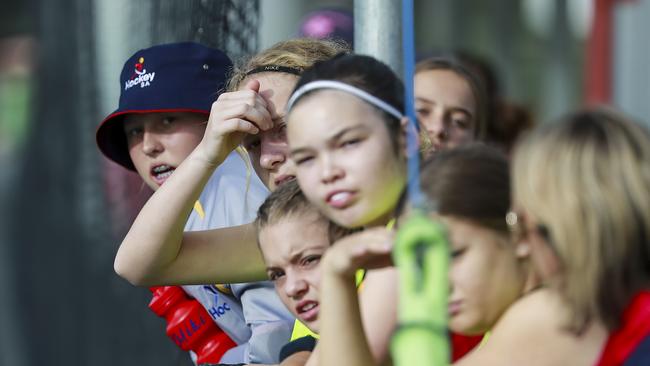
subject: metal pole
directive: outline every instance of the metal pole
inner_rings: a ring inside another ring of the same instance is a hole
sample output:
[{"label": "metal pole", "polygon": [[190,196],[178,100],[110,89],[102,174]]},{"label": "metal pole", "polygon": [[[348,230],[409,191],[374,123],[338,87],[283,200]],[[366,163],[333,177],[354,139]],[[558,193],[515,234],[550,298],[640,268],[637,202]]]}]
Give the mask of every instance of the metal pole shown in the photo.
[{"label": "metal pole", "polygon": [[355,53],[373,56],[390,66],[397,75],[403,77],[402,39],[401,30],[401,2],[393,0],[354,0],[354,43]]},{"label": "metal pole", "polygon": [[647,22],[650,17],[650,2],[645,2],[616,3],[612,17],[613,26],[611,55],[612,61],[612,103],[650,128],[650,106],[648,102],[650,95],[650,75],[647,71],[647,67],[650,63],[650,49],[647,45],[647,36],[650,26]]}]

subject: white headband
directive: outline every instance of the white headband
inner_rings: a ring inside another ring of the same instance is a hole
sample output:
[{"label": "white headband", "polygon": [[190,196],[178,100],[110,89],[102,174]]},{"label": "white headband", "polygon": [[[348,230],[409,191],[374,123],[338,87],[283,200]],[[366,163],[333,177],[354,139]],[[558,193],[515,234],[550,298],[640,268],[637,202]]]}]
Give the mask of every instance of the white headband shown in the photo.
[{"label": "white headband", "polygon": [[397,109],[387,103],[363,90],[348,84],[342,82],[330,80],[319,80],[317,81],[310,82],[302,86],[293,93],[287,104],[287,112],[289,112],[297,100],[309,91],[320,89],[334,89],[344,91],[354,95],[375,106],[390,114],[399,120],[404,116]]}]

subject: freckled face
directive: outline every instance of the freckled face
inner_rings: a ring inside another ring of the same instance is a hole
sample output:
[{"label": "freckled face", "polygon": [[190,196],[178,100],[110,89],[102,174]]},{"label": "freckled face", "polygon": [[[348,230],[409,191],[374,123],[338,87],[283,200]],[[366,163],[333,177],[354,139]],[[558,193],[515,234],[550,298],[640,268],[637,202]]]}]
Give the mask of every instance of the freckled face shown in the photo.
[{"label": "freckled face", "polygon": [[384,117],[371,105],[345,92],[334,90],[322,90],[305,97],[292,110],[289,116],[288,133],[291,155],[296,165],[296,174],[301,188],[309,200],[331,220],[342,226],[350,228],[366,226],[382,225],[390,220],[406,182],[406,167],[402,154],[395,151],[395,145],[389,135]]}]

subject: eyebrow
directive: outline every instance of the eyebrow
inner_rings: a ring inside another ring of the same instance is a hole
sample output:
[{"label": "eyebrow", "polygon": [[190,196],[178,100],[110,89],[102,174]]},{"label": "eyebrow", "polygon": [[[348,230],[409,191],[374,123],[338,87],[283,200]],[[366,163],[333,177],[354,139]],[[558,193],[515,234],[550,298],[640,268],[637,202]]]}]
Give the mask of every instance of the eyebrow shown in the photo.
[{"label": "eyebrow", "polygon": [[[306,250],[303,250],[299,252],[291,255],[289,258],[289,263],[294,263],[298,261],[305,251]],[[266,269],[267,272],[273,270],[282,270],[282,268],[277,266],[270,266],[266,267]]]},{"label": "eyebrow", "polygon": [[281,270],[281,268],[279,267],[273,266],[269,266],[271,267],[266,267],[266,272],[268,272],[276,270]]},{"label": "eyebrow", "polygon": [[[451,108],[454,111],[459,111],[467,114],[472,117],[475,115],[470,111],[462,107],[457,107],[455,106]],[[416,97],[414,98],[416,99],[414,100],[436,105],[437,103],[433,101],[426,98],[420,97]]]},{"label": "eyebrow", "polygon": [[416,101],[420,101],[432,104],[435,104],[435,102],[426,98],[422,97],[420,97],[416,96],[415,99]]},{"label": "eyebrow", "polygon": [[[331,136],[326,138],[328,144],[341,138],[345,134],[355,130],[362,130],[366,129],[366,126],[359,124],[344,128]],[[299,147],[290,151],[290,155],[296,154],[312,149],[308,147]]]}]

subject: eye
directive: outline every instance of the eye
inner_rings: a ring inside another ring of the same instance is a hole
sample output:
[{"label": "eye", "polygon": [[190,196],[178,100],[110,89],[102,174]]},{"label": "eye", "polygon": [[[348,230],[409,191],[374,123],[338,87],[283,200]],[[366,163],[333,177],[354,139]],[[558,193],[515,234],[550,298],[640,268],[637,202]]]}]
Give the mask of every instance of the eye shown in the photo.
[{"label": "eye", "polygon": [[309,255],[303,259],[303,266],[308,267],[314,266],[314,265],[318,264],[322,256],[320,255]]},{"label": "eye", "polygon": [[276,281],[283,276],[284,276],[284,272],[280,270],[270,270],[272,271],[268,271],[267,275],[271,281]]},{"label": "eye", "polygon": [[129,139],[130,140],[142,135],[143,131],[143,128],[139,126],[135,127],[127,128],[125,131],[128,140]]},{"label": "eye", "polygon": [[464,118],[452,118],[451,123],[452,121],[452,125],[459,128],[464,129],[468,128],[469,122]]},{"label": "eye", "polygon": [[452,259],[457,259],[461,257],[466,251],[466,247],[462,247],[464,248],[458,248],[454,249],[451,251],[451,255]]},{"label": "eye", "polygon": [[251,138],[244,141],[244,148],[249,151],[256,149],[260,147],[261,143],[259,138]]},{"label": "eye", "polygon": [[167,126],[171,125],[172,123],[176,121],[176,117],[172,116],[165,116],[162,120],[162,125]]},{"label": "eye", "polygon": [[343,140],[340,145],[340,146],[344,148],[348,147],[352,147],[359,144],[362,141],[361,138],[348,138],[350,139]]},{"label": "eye", "polygon": [[308,163],[314,159],[313,156],[308,156],[302,155],[304,156],[294,157],[293,159],[295,164],[299,166],[302,165],[304,165]]},{"label": "eye", "polygon": [[472,115],[464,111],[458,110],[452,110],[446,115],[445,122],[447,123],[452,127],[463,129],[467,129],[471,127],[472,121]]},{"label": "eye", "polygon": [[416,113],[418,117],[426,117],[430,114],[430,110],[427,108],[422,107],[420,108],[416,108]]}]

